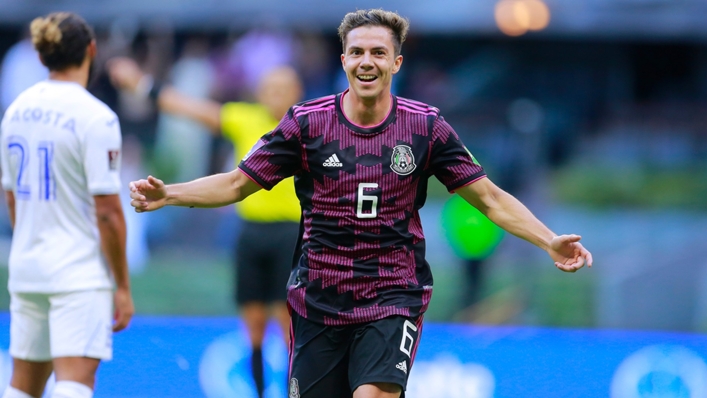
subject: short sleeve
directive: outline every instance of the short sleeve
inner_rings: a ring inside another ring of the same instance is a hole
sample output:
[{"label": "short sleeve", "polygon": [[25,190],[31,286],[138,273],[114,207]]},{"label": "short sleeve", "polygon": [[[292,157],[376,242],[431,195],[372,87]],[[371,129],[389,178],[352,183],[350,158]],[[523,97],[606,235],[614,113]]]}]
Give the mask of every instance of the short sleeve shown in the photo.
[{"label": "short sleeve", "polygon": [[291,109],[283,118],[275,129],[261,137],[241,161],[238,167],[252,180],[265,189],[269,190],[282,180],[301,171],[302,167],[301,132]]},{"label": "short sleeve", "polygon": [[430,156],[430,160],[428,164],[429,172],[435,175],[438,180],[451,192],[461,187],[477,180],[487,175],[484,170],[460,140],[457,134],[449,124],[440,116],[434,122]]},{"label": "short sleeve", "polygon": [[112,194],[118,194],[121,188],[120,173],[121,159],[122,155],[121,150],[122,138],[118,118],[113,114],[97,117],[88,127],[85,138],[83,152],[83,160],[89,192],[93,195]]}]

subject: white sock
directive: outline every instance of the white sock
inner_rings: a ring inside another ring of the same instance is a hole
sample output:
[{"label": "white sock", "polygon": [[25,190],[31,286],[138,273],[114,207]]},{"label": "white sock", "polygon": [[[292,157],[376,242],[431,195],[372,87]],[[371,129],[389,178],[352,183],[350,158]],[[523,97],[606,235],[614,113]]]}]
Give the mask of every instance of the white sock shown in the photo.
[{"label": "white sock", "polygon": [[87,386],[81,383],[73,381],[64,380],[60,381],[57,381],[51,396],[51,398],[93,398],[93,390]]},{"label": "white sock", "polygon": [[9,385],[8,385],[4,392],[4,393],[1,398],[35,398],[30,395],[24,392]]}]

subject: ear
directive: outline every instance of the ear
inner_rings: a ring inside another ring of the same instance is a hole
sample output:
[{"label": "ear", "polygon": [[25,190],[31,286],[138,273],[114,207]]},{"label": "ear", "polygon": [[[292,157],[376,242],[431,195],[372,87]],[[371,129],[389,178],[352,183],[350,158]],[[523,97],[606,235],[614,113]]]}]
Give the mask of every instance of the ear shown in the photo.
[{"label": "ear", "polygon": [[91,59],[95,58],[97,54],[97,46],[95,38],[93,41],[92,39],[87,48],[87,54],[90,58]]},{"label": "ear", "polygon": [[403,56],[401,55],[399,55],[396,57],[395,58],[393,67],[392,72],[394,74],[398,73],[402,65],[403,61]]},{"label": "ear", "polygon": [[342,67],[345,71],[345,54],[341,54],[341,59]]}]

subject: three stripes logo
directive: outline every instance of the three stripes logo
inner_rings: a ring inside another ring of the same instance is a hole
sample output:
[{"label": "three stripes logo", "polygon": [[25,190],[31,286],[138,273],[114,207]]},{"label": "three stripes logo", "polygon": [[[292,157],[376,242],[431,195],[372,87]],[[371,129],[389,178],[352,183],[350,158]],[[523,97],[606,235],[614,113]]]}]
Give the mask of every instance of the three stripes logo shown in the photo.
[{"label": "three stripes logo", "polygon": [[342,167],[343,165],[340,161],[336,154],[332,154],[323,164],[324,167]]},{"label": "three stripes logo", "polygon": [[402,361],[396,365],[396,368],[402,371],[406,374],[407,374],[407,368],[406,361]]}]

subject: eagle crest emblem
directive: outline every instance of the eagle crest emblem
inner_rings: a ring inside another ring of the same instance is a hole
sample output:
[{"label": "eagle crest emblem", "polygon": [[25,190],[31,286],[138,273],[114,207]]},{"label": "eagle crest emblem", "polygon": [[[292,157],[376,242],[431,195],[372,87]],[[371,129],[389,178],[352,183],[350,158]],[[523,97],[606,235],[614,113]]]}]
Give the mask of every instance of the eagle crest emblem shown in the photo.
[{"label": "eagle crest emblem", "polygon": [[391,163],[390,167],[396,174],[401,175],[409,175],[415,170],[416,166],[414,156],[411,147],[404,145],[398,145],[393,148],[393,152],[391,158]]}]

